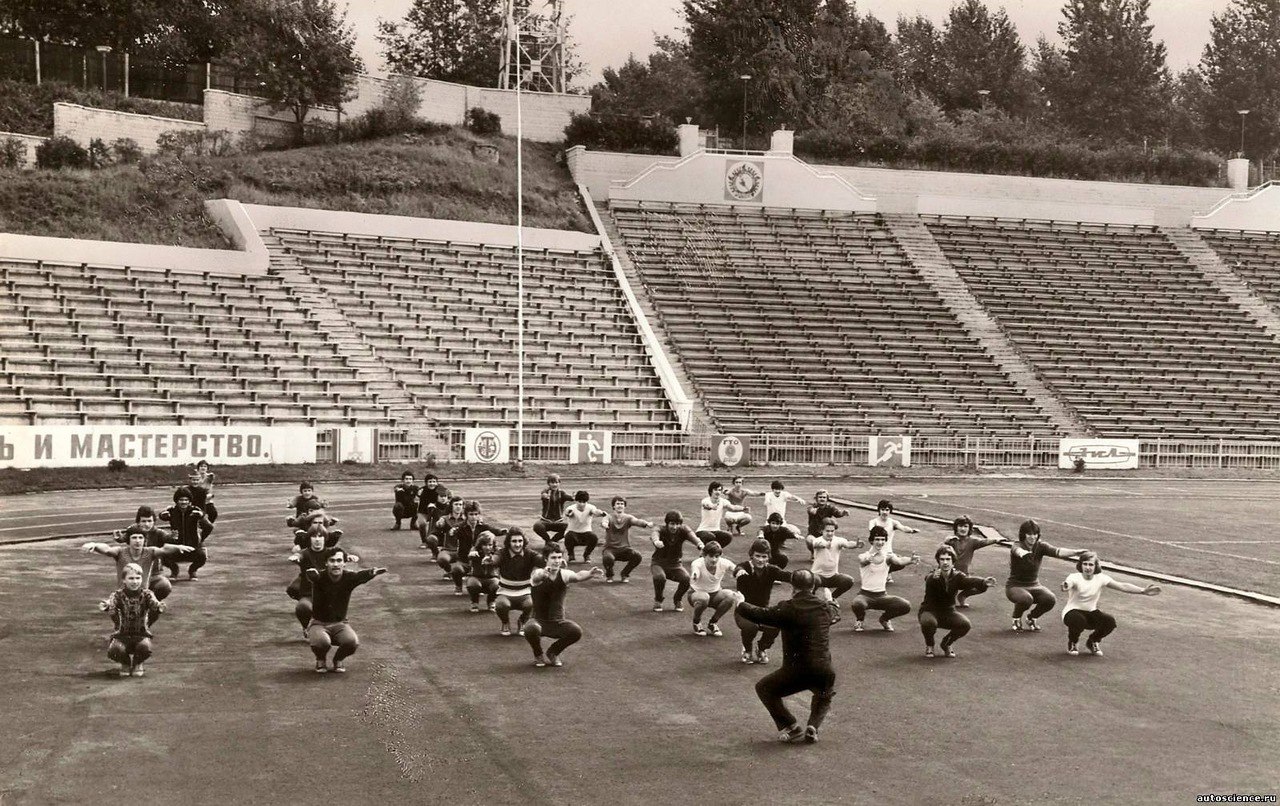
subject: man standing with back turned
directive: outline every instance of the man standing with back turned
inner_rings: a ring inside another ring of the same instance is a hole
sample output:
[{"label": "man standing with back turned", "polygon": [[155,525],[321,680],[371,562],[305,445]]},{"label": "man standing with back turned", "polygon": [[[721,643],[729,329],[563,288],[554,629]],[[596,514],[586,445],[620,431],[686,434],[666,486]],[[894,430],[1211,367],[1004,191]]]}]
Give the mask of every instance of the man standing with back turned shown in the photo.
[{"label": "man standing with back turned", "polygon": [[[780,628],[782,636],[783,667],[756,682],[756,692],[774,720],[783,742],[817,742],[819,729],[834,696],[835,675],[829,649],[829,633],[833,612],[831,605],[815,596],[817,579],[811,572],[802,570],[792,574],[792,598],[767,609],[748,604],[739,592],[736,615],[756,624]],[[784,703],[783,698],[805,690],[813,692],[811,711],[807,727],[801,727]]]}]

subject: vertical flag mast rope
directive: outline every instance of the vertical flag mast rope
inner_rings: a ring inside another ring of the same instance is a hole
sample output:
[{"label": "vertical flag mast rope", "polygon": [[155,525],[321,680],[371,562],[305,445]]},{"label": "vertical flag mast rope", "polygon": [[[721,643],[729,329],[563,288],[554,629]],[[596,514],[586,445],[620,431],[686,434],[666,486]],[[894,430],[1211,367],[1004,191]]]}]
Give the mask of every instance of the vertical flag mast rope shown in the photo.
[{"label": "vertical flag mast rope", "polygon": [[516,461],[518,466],[523,466],[524,450],[524,297],[523,246],[523,206],[522,119],[521,86],[524,81],[516,81],[517,160],[517,357],[518,362],[517,371],[517,421],[516,425],[517,445]]}]

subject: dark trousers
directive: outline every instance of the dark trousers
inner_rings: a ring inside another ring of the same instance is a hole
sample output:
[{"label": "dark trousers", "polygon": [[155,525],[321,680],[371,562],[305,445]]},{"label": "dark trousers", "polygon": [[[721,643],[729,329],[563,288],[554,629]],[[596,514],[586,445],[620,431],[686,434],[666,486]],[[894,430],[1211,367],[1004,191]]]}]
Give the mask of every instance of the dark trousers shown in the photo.
[{"label": "dark trousers", "polygon": [[583,561],[587,561],[598,544],[599,540],[598,536],[592,532],[566,532],[564,536],[564,546],[568,554],[568,560],[574,560],[574,551],[577,546],[584,547]]},{"label": "dark trousers", "polygon": [[465,587],[473,604],[479,604],[480,596],[483,592],[487,598],[487,604],[493,604],[496,598],[498,587],[498,579],[493,577],[480,578],[474,577],[467,577]]},{"label": "dark trousers", "polygon": [[1064,622],[1068,628],[1068,642],[1075,645],[1086,628],[1092,630],[1089,638],[1090,642],[1099,641],[1116,629],[1117,623],[1114,617],[1100,610],[1089,611],[1071,610],[1064,615]]},{"label": "dark trousers", "polygon": [[559,520],[554,521],[545,519],[540,519],[533,527],[535,533],[547,543],[556,542],[562,542],[568,527],[567,521]]},{"label": "dark trousers", "polygon": [[132,665],[141,665],[152,655],[151,639],[140,636],[122,636],[111,639],[108,649],[108,657],[117,663],[124,664],[132,661]]},{"label": "dark trousers", "polygon": [[622,548],[614,549],[606,547],[602,553],[605,574],[606,578],[612,578],[614,574],[615,563],[620,559],[626,563],[621,571],[621,576],[626,579],[641,562],[642,558],[639,552],[631,548]]},{"label": "dark trousers", "polygon": [[733,537],[729,532],[722,530],[703,530],[695,533],[704,543],[713,540],[719,543],[722,549],[727,547],[732,541]]},{"label": "dark trousers", "polygon": [[901,597],[888,595],[884,592],[869,592],[862,589],[851,603],[851,610],[856,620],[862,621],[868,610],[877,610],[883,612],[880,621],[884,623],[910,612],[911,608],[909,601]]},{"label": "dark trousers", "polygon": [[188,575],[194,574],[207,563],[208,557],[207,551],[201,546],[191,553],[173,557],[168,557],[162,560],[162,565],[170,571],[171,577],[177,577],[180,571],[179,562],[189,562]]},{"label": "dark trousers", "polygon": [[1029,586],[1006,585],[1006,596],[1014,605],[1013,618],[1020,618],[1025,612],[1029,618],[1036,619],[1048,612],[1053,608],[1057,600],[1055,596],[1048,588],[1041,584]]},{"label": "dark trousers", "polygon": [[945,649],[965,635],[971,628],[971,623],[966,617],[952,610],[938,612],[928,611],[919,611],[918,618],[926,645],[930,647],[934,646],[934,639],[938,628],[945,629],[951,631],[942,638],[942,648]]},{"label": "dark trousers", "polygon": [[831,666],[801,667],[785,666],[759,680],[755,687],[758,696],[769,712],[779,730],[785,729],[798,723],[782,699],[805,690],[811,691],[813,696],[808,724],[818,729],[828,712],[835,693],[835,672]]},{"label": "dark trousers", "polygon": [[665,568],[656,564],[652,564],[651,569],[655,603],[662,601],[667,579],[677,582],[677,588],[673,598],[674,603],[679,604],[690,588],[691,582],[688,572],[681,566],[676,566],[672,568]]},{"label": "dark trousers", "polygon": [[775,642],[780,633],[778,627],[763,626],[744,618],[735,611],[734,619],[741,632],[741,640],[743,648],[748,651],[752,651],[755,638],[759,635],[758,650],[762,652],[767,651]]},{"label": "dark trousers", "polygon": [[531,647],[536,658],[543,654],[542,645],[542,637],[556,639],[548,649],[548,654],[559,656],[567,648],[580,640],[583,635],[583,631],[577,623],[567,620],[540,622],[536,619],[530,619],[524,626],[524,637]]},{"label": "dark trousers", "polygon": [[851,576],[839,573],[828,576],[822,576],[818,577],[820,586],[831,589],[833,599],[837,599],[843,594],[853,588],[855,581]]}]

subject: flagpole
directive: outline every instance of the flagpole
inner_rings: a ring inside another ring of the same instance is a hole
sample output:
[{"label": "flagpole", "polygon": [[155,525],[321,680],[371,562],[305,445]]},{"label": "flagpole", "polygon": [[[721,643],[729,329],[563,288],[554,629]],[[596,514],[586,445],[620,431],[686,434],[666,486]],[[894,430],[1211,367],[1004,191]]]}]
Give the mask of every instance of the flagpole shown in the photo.
[{"label": "flagpole", "polygon": [[523,76],[523,65],[517,65],[519,71],[516,84],[517,164],[517,343],[518,364],[517,371],[518,398],[517,403],[517,465],[523,467],[525,441],[524,434],[524,279],[523,252],[523,174],[522,145],[522,113],[521,88]]}]

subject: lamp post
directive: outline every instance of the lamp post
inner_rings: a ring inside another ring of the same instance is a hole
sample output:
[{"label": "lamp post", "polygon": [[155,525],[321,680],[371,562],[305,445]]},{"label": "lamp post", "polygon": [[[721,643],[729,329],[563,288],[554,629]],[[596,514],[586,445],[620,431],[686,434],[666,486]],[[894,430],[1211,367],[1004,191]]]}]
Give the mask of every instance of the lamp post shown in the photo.
[{"label": "lamp post", "polygon": [[743,74],[738,77],[742,82],[743,91],[742,98],[742,140],[741,147],[745,152],[747,143],[747,92],[748,82],[752,79],[752,75],[748,74]]},{"label": "lamp post", "polygon": [[1243,158],[1244,154],[1245,119],[1245,116],[1251,111],[1248,109],[1237,110],[1240,117],[1240,145],[1239,156]]},{"label": "lamp post", "polygon": [[108,45],[100,45],[95,48],[101,54],[102,66],[102,90],[107,92],[107,55],[114,49]]}]

